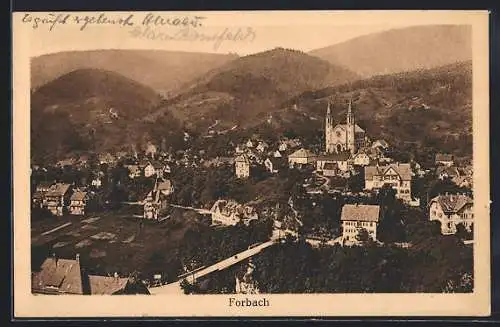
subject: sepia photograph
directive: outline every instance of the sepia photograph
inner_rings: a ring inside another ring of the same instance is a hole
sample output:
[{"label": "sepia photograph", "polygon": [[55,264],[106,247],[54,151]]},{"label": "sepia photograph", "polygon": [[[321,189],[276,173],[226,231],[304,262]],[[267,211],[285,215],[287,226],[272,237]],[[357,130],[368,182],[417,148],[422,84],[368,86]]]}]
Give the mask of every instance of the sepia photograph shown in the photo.
[{"label": "sepia photograph", "polygon": [[[235,315],[450,314],[489,314],[489,277],[488,34],[486,12],[263,12],[114,12],[14,13],[13,20],[14,38],[14,150],[15,210],[14,227],[16,291],[21,293],[15,311],[44,316],[53,314],[57,308],[47,309],[48,303],[67,303],[59,314],[76,316],[75,310],[85,307],[87,316],[113,313],[96,304],[125,303],[129,309],[119,309],[122,315],[191,315]],[[132,295],[125,297],[103,297],[109,295]]]}]

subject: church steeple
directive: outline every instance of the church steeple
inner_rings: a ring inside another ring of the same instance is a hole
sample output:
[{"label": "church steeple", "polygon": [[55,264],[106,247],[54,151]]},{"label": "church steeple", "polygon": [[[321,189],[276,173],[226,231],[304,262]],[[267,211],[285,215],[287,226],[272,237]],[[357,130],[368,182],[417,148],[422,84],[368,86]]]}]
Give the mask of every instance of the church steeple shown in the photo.
[{"label": "church steeple", "polygon": [[327,109],[325,120],[325,153],[329,153],[333,152],[334,146],[332,139],[333,136],[334,122],[332,114],[331,106],[331,102],[329,101],[328,100]]},{"label": "church steeple", "polygon": [[347,146],[351,153],[351,154],[355,154],[356,152],[355,129],[356,123],[355,118],[352,107],[352,97],[349,101],[347,115],[346,123],[347,129]]}]

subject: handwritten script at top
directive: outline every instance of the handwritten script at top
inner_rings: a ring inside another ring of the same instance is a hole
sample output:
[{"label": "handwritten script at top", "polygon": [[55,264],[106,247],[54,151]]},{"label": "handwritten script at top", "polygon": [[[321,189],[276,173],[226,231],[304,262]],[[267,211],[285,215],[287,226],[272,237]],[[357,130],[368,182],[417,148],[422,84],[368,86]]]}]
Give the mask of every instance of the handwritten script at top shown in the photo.
[{"label": "handwritten script at top", "polygon": [[80,31],[83,31],[90,26],[95,25],[113,25],[119,27],[132,27],[136,26],[153,27],[168,27],[197,28],[203,26],[202,21],[207,17],[197,16],[192,16],[164,15],[149,13],[143,17],[139,18],[133,14],[125,14],[122,16],[115,14],[100,13],[94,14],[72,14],[60,13],[56,14],[52,13],[45,14],[29,13],[25,13],[22,19],[22,23],[30,25],[34,30],[43,27],[47,27],[49,31],[55,30],[56,26],[71,25],[75,25],[80,26]]}]

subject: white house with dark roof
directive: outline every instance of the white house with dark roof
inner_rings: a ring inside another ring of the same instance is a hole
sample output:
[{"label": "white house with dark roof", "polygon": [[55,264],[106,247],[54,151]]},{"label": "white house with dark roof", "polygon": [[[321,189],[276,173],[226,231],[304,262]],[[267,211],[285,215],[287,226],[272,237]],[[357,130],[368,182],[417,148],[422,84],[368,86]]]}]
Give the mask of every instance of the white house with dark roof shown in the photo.
[{"label": "white house with dark roof", "polygon": [[69,192],[71,185],[63,183],[56,183],[49,188],[49,190],[45,193],[43,205],[53,214],[57,216],[63,216],[63,210],[69,199]]},{"label": "white house with dark roof", "polygon": [[88,198],[87,192],[84,192],[79,190],[75,190],[71,196],[70,198],[69,213],[73,215],[84,215],[85,213],[85,209],[87,204]]},{"label": "white house with dark roof", "polygon": [[235,225],[240,221],[248,225],[250,221],[258,219],[258,215],[256,211],[253,207],[245,205],[240,204],[233,200],[218,199],[214,204],[210,210],[212,217],[212,224],[231,225]]},{"label": "white house with dark roof", "polygon": [[365,190],[373,190],[382,188],[385,185],[389,185],[396,190],[396,198],[403,200],[405,202],[411,201],[411,189],[412,171],[409,163],[396,163],[382,166],[378,165],[374,166],[365,166]]},{"label": "white house with dark roof", "polygon": [[241,154],[236,157],[234,161],[235,169],[235,173],[237,178],[248,178],[250,175],[250,162],[247,156],[243,154]]},{"label": "white house with dark roof", "polygon": [[429,218],[431,221],[438,220],[441,224],[441,231],[443,235],[453,234],[457,231],[456,226],[461,223],[462,223],[467,230],[471,232],[471,226],[473,223],[474,218],[473,207],[473,199],[466,195],[460,194],[447,194],[441,195],[435,197],[429,201]]},{"label": "white house with dark roof", "polygon": [[342,229],[342,239],[347,242],[355,242],[360,231],[360,230],[365,229],[370,237],[375,241],[377,236],[377,227],[380,217],[380,206],[376,205],[352,204],[347,204],[342,207],[341,217]]}]

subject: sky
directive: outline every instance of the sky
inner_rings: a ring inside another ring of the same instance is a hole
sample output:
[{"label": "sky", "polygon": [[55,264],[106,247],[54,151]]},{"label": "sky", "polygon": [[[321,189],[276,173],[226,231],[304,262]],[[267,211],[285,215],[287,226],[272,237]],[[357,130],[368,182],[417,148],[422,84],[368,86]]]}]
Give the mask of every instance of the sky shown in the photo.
[{"label": "sky", "polygon": [[[29,40],[29,51],[31,56],[63,51],[99,49],[155,49],[196,52],[251,54],[278,47],[297,49],[305,52],[339,43],[360,36],[396,28],[401,28],[418,25],[456,23],[461,17],[444,12],[379,12],[329,12],[319,11],[302,12],[291,11],[287,12],[157,12],[150,13],[146,12],[71,13],[65,24],[52,25],[50,18],[62,13],[27,13],[15,13],[13,20],[14,39],[20,34],[20,42]],[[165,19],[184,18],[193,19],[194,16],[203,16],[201,27],[190,28],[189,40],[178,38],[180,27],[170,25],[156,26],[143,24],[144,20],[149,14]],[[94,19],[103,13],[108,20],[128,17],[132,14],[133,27],[108,24],[88,24],[82,31],[84,15]],[[221,42],[207,41],[207,37],[234,34],[239,30],[241,37],[251,29],[253,37],[235,40],[225,40]],[[169,35],[170,39],[165,39],[163,35]],[[81,23],[75,23],[79,18]]]}]

